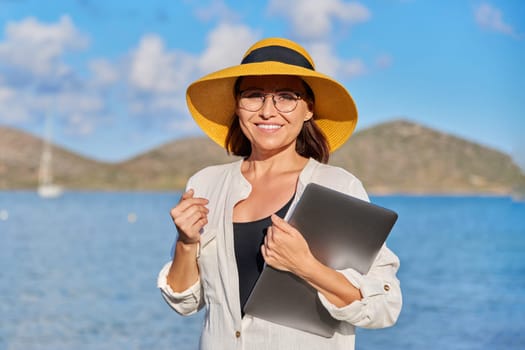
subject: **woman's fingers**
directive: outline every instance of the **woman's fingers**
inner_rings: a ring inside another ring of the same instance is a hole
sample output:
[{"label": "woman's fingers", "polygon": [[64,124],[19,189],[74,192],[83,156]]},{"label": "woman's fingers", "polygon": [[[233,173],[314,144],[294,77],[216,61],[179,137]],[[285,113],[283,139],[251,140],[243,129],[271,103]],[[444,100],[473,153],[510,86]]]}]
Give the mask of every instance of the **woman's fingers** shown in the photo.
[{"label": "woman's fingers", "polygon": [[208,210],[203,207],[191,207],[173,219],[175,225],[181,229],[185,230],[190,230],[192,226],[196,225],[201,219],[207,218]]},{"label": "woman's fingers", "polygon": [[267,249],[265,244],[261,245],[261,251],[263,258],[265,261],[265,262],[269,264],[269,258]]},{"label": "woman's fingers", "polygon": [[179,202],[175,207],[171,209],[170,214],[182,240],[188,242],[197,242],[200,238],[200,231],[208,222],[207,217],[209,210],[204,206],[208,204],[208,200],[204,198],[193,198],[194,192],[191,188],[183,194]]},{"label": "woman's fingers", "polygon": [[193,206],[200,206],[204,208],[208,203],[208,200],[204,198],[186,198],[188,199],[181,200],[170,212],[172,216],[177,216],[184,212]]},{"label": "woman's fingers", "polygon": [[272,215],[272,225],[268,228],[261,251],[266,262],[271,266],[277,269],[294,272],[298,270],[311,255],[307,242],[298,230],[276,215]]},{"label": "woman's fingers", "polygon": [[281,232],[290,234],[294,234],[298,232],[295,228],[286,221],[277,215],[273,214],[272,216],[271,214],[272,225],[281,231]]},{"label": "woman's fingers", "polygon": [[189,189],[182,195],[180,199],[178,204],[170,211],[170,213],[173,219],[184,214],[188,209],[194,206],[201,207],[205,208],[209,201],[204,198],[193,198],[194,193],[194,189]]},{"label": "woman's fingers", "polygon": [[181,196],[181,200],[180,198],[179,203],[186,199],[192,198],[194,194],[194,190],[193,189],[189,189]]},{"label": "woman's fingers", "polygon": [[269,249],[270,247],[270,240],[271,240],[273,244],[273,237],[272,228],[271,226],[267,228],[267,230],[266,234],[264,238],[264,246]]},{"label": "woman's fingers", "polygon": [[[208,209],[203,206],[198,205],[194,205],[183,211],[178,212],[176,209],[172,214],[172,219],[180,234],[184,234],[188,236],[196,236],[197,234],[207,222]],[[205,219],[206,221],[202,220]]]}]

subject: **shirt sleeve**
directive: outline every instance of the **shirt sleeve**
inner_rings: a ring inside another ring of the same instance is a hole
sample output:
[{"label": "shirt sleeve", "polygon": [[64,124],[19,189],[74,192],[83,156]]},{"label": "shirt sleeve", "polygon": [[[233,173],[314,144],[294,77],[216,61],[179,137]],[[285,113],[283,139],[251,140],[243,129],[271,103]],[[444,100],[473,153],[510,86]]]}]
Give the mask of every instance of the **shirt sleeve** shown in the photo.
[{"label": "shirt sleeve", "polygon": [[369,271],[365,276],[353,269],[347,269],[338,271],[346,277],[348,281],[361,291],[362,299],[342,307],[338,307],[330,303],[320,292],[318,295],[322,303],[329,313],[336,319],[347,322],[358,327],[369,328],[382,328],[391,326],[397,321],[402,305],[402,298],[399,281],[396,276],[400,263],[398,257],[389,249],[384,245],[372,265]]},{"label": "shirt sleeve", "polygon": [[174,292],[168,284],[167,281],[167,276],[172,262],[167,262],[158,274],[157,285],[161,292],[162,296],[169,306],[182,315],[190,315],[195,313],[201,309],[204,305],[203,298],[203,293],[200,279],[193,285],[181,292]]}]

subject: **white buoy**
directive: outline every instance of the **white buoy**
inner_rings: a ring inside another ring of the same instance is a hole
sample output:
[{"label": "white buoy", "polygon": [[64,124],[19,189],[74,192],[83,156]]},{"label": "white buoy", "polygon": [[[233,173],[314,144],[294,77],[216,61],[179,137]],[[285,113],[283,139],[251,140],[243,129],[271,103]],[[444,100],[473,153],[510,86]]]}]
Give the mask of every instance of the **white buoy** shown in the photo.
[{"label": "white buoy", "polygon": [[129,213],[127,217],[127,221],[130,223],[135,223],[137,220],[137,215],[134,213]]},{"label": "white buoy", "polygon": [[0,220],[3,221],[7,221],[9,217],[9,214],[7,210],[3,209],[1,210],[0,211]]}]

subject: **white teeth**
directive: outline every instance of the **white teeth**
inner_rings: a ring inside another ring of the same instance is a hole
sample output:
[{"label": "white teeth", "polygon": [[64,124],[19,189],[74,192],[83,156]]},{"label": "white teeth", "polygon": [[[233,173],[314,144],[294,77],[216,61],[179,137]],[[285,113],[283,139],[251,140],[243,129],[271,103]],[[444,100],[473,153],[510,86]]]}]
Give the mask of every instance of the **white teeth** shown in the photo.
[{"label": "white teeth", "polygon": [[272,124],[271,125],[265,124],[259,124],[258,127],[261,128],[270,130],[271,129],[278,129],[282,126],[278,125]]}]

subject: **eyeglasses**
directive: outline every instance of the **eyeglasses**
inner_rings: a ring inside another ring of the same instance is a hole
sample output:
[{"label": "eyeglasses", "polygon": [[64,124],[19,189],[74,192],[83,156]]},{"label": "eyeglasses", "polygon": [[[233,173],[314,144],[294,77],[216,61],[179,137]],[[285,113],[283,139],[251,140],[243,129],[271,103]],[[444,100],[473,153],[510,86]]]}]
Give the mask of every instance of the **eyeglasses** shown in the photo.
[{"label": "eyeglasses", "polygon": [[253,90],[244,90],[239,95],[238,101],[239,107],[248,111],[253,112],[259,111],[263,106],[267,96],[272,96],[273,105],[279,112],[286,113],[292,112],[298,106],[298,101],[303,98],[299,93],[291,91],[281,91],[273,93],[268,93],[261,91],[251,89]]}]

